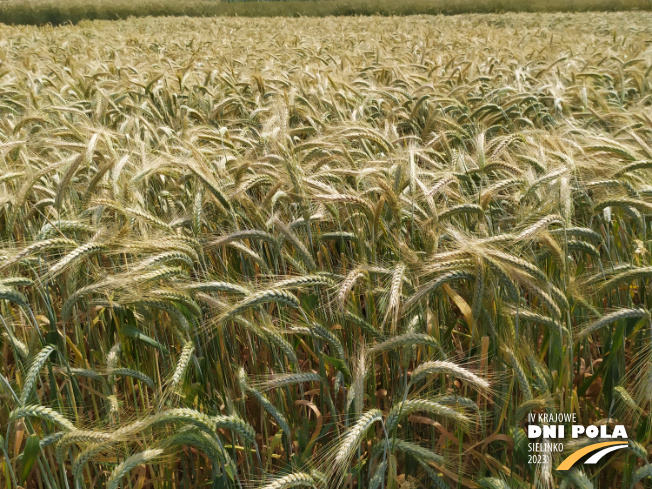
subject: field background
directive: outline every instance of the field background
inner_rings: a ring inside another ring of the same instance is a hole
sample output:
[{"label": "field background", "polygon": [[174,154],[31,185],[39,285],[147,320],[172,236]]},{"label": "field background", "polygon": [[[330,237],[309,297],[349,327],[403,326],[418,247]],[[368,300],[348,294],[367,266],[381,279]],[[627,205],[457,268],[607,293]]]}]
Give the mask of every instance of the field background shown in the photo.
[{"label": "field background", "polygon": [[2,0],[0,4],[0,22],[8,24],[31,24],[35,25],[73,23],[83,20],[122,19],[132,16],[191,16],[195,17],[214,16],[269,17],[307,17],[370,15],[445,15],[479,13],[524,12],[560,12],[652,10],[652,0],[531,0],[526,2],[522,0],[300,0],[278,1],[246,1],[238,0],[227,2],[212,0],[140,0],[136,1],[122,0]]},{"label": "field background", "polygon": [[[650,488],[652,369],[650,306],[652,295],[652,14],[634,13],[466,15],[449,17],[235,18],[146,18],[115,22],[83,20],[74,26],[0,26],[0,487],[63,488],[379,488]],[[557,473],[560,453],[541,466],[529,464],[524,424],[528,412],[575,412],[582,423],[625,424],[631,441],[599,464]]]}]

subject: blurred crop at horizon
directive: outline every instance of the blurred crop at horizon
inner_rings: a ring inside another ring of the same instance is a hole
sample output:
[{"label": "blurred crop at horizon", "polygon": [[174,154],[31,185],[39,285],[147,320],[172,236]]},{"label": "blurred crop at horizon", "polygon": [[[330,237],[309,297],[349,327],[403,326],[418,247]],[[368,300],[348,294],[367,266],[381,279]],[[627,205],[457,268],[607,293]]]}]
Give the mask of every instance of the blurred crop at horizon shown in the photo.
[{"label": "blurred crop at horizon", "polygon": [[517,12],[587,12],[652,11],[652,0],[528,0],[398,0],[244,0],[223,1],[213,0],[2,0],[0,4],[0,23],[12,25],[22,24],[37,25],[77,23],[84,20],[116,20],[131,17],[158,16],[178,16],[201,17],[223,16],[234,17],[313,17],[336,16],[363,16],[448,15]]},{"label": "blurred crop at horizon", "polygon": [[[146,18],[123,21],[87,21],[59,27],[0,27],[0,487],[49,489],[238,488],[651,488],[652,374],[652,14],[621,13],[309,18]],[[541,465],[528,463],[527,413],[575,413],[582,424],[626,425],[629,448],[564,473],[554,469],[569,452],[595,440],[579,439]]]}]

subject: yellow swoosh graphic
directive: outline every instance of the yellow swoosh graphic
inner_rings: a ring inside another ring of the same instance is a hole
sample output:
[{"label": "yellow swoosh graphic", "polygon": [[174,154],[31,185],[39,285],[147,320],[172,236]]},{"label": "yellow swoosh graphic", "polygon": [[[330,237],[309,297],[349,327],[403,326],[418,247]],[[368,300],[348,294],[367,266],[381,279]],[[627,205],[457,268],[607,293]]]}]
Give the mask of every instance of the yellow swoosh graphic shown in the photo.
[{"label": "yellow swoosh graphic", "polygon": [[602,448],[619,444],[625,446],[627,445],[627,442],[619,441],[614,442],[605,442],[593,444],[583,448],[575,452],[567,457],[557,468],[557,470],[568,470],[579,460],[586,455],[590,453],[598,450]]}]

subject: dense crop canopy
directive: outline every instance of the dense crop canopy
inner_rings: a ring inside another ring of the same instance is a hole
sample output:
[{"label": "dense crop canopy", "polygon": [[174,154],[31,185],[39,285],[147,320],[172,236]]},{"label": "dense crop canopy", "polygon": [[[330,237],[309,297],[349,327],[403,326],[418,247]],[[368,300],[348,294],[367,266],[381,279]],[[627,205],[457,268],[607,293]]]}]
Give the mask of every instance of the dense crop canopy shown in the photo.
[{"label": "dense crop canopy", "polygon": [[[325,488],[432,487],[649,487],[652,383],[650,302],[652,297],[652,15],[613,14],[307,19],[137,19],[52,28],[0,27],[0,424],[3,428],[0,486],[40,487],[206,487]],[[553,471],[564,454],[552,454],[555,463],[529,465],[524,427],[529,412],[574,413],[586,424],[620,423],[626,426],[631,445],[594,466],[566,473]]]}]

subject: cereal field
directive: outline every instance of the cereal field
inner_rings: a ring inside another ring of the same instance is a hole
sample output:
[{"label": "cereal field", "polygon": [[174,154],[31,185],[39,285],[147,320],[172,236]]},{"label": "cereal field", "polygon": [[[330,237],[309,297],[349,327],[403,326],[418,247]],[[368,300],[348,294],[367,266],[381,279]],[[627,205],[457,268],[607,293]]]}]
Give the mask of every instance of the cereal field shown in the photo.
[{"label": "cereal field", "polygon": [[[0,487],[52,489],[329,488],[632,488],[652,488],[652,73],[652,13],[244,19],[147,18],[52,27],[0,27]],[[581,437],[532,464],[526,431],[529,413],[574,413],[583,425],[627,427],[628,445],[596,463],[556,470],[568,453],[593,440]]]}]

